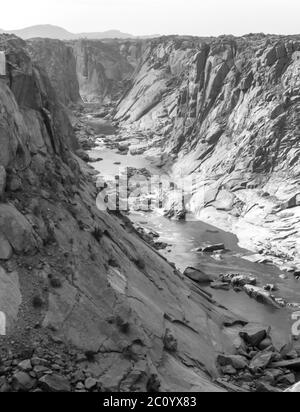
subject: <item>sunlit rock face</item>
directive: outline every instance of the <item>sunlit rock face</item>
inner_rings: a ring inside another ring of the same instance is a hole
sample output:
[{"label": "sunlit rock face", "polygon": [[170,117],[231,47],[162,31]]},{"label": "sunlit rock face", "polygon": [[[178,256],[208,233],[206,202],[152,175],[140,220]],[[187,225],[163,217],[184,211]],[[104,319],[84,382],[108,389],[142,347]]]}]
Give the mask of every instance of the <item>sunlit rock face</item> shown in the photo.
[{"label": "sunlit rock face", "polygon": [[[200,217],[239,233],[245,246],[259,249],[261,241],[268,244],[275,254],[287,255],[292,259],[299,259],[299,245],[292,232],[299,230],[299,200],[295,201],[291,209],[292,200],[299,193],[300,119],[300,82],[299,78],[300,62],[300,40],[298,36],[290,37],[251,35],[240,38],[226,37],[208,39],[175,37],[156,39],[149,43],[137,69],[131,87],[120,102],[116,116],[118,120],[133,127],[151,131],[156,139],[158,149],[178,155],[173,170],[175,176],[186,176],[197,172],[198,189],[190,202],[190,209]],[[249,233],[256,229],[256,240],[250,242],[240,226],[242,220],[245,228],[249,224]],[[280,230],[286,230],[284,239]]]}]

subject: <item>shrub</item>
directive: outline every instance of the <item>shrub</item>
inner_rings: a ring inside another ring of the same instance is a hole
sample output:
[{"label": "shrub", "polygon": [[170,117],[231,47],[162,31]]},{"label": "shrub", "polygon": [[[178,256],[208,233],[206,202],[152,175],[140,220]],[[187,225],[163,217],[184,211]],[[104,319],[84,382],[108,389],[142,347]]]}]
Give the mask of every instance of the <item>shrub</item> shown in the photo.
[{"label": "shrub", "polygon": [[88,362],[93,363],[91,362],[95,362],[95,354],[96,356],[95,352],[91,351],[86,351],[85,354],[86,357]]},{"label": "shrub", "polygon": [[44,301],[42,297],[39,295],[35,295],[33,298],[32,303],[34,308],[40,308],[44,305]]},{"label": "shrub", "polygon": [[140,270],[144,270],[146,265],[145,264],[144,260],[141,258],[136,258],[134,262],[136,265]]},{"label": "shrub", "polygon": [[115,259],[111,258],[110,260],[109,258],[108,265],[112,267],[117,268],[119,267],[119,265]]},{"label": "shrub", "polygon": [[50,279],[50,283],[51,287],[56,288],[60,288],[62,287],[62,283],[60,279],[56,277],[51,277]]},{"label": "shrub", "polygon": [[92,235],[96,240],[98,242],[100,241],[104,234],[102,230],[98,227],[95,227],[92,232]]}]

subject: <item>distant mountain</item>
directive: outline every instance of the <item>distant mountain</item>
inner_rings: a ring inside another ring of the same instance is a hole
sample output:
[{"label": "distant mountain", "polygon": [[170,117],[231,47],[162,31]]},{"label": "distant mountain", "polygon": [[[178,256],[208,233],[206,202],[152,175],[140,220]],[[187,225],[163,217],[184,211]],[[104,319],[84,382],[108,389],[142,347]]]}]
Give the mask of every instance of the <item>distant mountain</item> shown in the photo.
[{"label": "distant mountain", "polygon": [[62,28],[57,26],[47,25],[37,25],[18,30],[12,30],[7,32],[13,34],[26,40],[27,39],[37,37],[57,39],[65,40],[69,40],[73,39],[75,35]]},{"label": "distant mountain", "polygon": [[118,30],[107,30],[109,31],[100,32],[82,33],[77,34],[73,35],[77,38],[100,39],[117,38],[133,38],[134,36],[130,34],[124,33]]},{"label": "distant mountain", "polygon": [[[21,38],[25,40],[38,37],[43,38],[47,38],[65,40],[70,40],[82,38],[93,39],[102,39],[117,38],[121,39],[136,38],[132,34],[124,33],[118,30],[110,30],[102,32],[93,32],[81,33],[75,34],[68,31],[61,27],[52,25],[35,25],[27,28],[7,31],[0,29],[0,33],[6,32],[9,33],[14,34]],[[156,36],[139,36],[142,38],[158,37]]]}]

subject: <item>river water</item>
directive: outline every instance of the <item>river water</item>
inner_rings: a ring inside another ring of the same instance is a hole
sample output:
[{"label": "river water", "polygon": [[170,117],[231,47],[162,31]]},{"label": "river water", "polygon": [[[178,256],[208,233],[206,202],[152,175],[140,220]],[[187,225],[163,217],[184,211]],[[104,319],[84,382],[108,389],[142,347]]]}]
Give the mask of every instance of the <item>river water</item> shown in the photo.
[{"label": "river water", "polygon": [[[283,297],[290,302],[300,302],[300,284],[291,275],[286,279],[280,278],[283,274],[278,268],[264,264],[252,263],[244,258],[253,253],[238,246],[238,238],[234,235],[194,219],[193,216],[187,216],[187,221],[176,221],[170,220],[155,212],[131,212],[130,217],[133,222],[161,234],[159,241],[165,242],[170,246],[161,252],[170,262],[174,262],[179,270],[183,270],[189,266],[201,269],[206,273],[216,276],[222,273],[251,273],[257,277],[260,286],[268,284],[278,284],[279,290],[275,295]],[[231,291],[214,290],[206,286],[207,291],[212,294],[216,300],[239,316],[249,321],[264,323],[273,327],[285,334],[291,334],[291,326],[293,322],[291,318],[291,309],[277,309],[259,303],[247,296],[244,292],[238,293]],[[141,155],[133,156],[120,154],[102,144],[88,154],[93,158],[100,158],[104,159],[91,165],[106,179],[116,175],[125,167],[145,168],[152,172],[159,173],[150,160]],[[213,256],[197,252],[196,249],[206,244],[224,243],[228,251],[224,254]],[[96,132],[108,135],[115,133],[114,129],[101,120],[93,122]]]}]

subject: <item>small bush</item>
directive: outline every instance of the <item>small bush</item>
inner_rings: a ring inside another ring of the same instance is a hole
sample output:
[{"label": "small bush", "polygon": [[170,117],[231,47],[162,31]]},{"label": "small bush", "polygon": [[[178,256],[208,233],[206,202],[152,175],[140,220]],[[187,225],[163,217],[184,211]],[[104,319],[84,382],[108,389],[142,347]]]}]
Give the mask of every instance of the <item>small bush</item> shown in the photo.
[{"label": "small bush", "polygon": [[92,234],[92,235],[96,240],[98,242],[100,241],[104,234],[102,230],[98,227],[97,227],[93,229]]},{"label": "small bush", "polygon": [[56,277],[51,277],[50,279],[50,283],[51,287],[55,288],[58,289],[56,288],[60,288],[62,287],[62,283],[60,279]]},{"label": "small bush", "polygon": [[146,265],[145,264],[144,260],[141,258],[136,258],[134,262],[136,265],[140,270],[144,270]]},{"label": "small bush", "polygon": [[35,295],[33,298],[32,303],[34,308],[40,308],[44,305],[44,301],[42,297],[38,295]]},{"label": "small bush", "polygon": [[119,267],[119,265],[115,259],[111,258],[110,260],[109,258],[108,265],[112,267],[117,268]]},{"label": "small bush", "polygon": [[128,332],[130,327],[129,322],[124,319],[120,316],[117,316],[116,319],[116,324],[120,331],[125,334]]},{"label": "small bush", "polygon": [[86,351],[85,353],[85,357],[86,357],[88,362],[93,363],[91,362],[95,362],[95,353],[92,351]]}]

